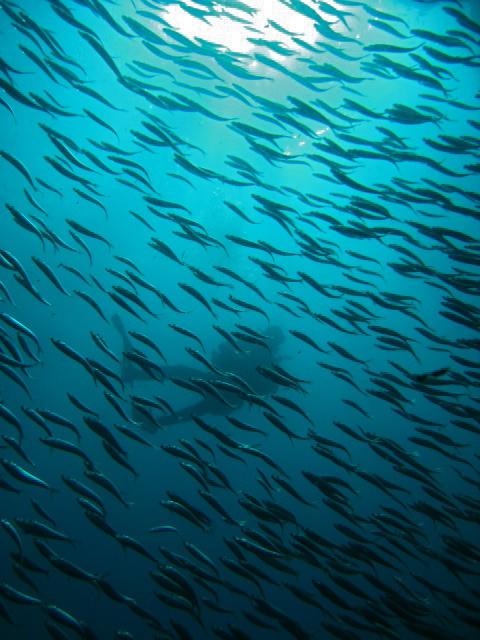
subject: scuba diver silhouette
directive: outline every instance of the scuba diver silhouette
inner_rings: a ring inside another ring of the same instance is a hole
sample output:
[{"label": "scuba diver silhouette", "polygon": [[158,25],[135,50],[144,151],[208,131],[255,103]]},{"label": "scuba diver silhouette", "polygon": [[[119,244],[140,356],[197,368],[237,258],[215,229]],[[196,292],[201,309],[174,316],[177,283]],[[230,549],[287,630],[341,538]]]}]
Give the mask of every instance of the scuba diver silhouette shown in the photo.
[{"label": "scuba diver silhouette", "polygon": [[[250,400],[265,398],[277,390],[275,381],[265,376],[262,372],[280,363],[283,358],[280,354],[280,348],[285,339],[281,328],[271,324],[263,334],[264,343],[252,341],[238,350],[226,340],[222,341],[212,353],[209,361],[213,369],[182,365],[161,365],[164,377],[159,383],[169,380],[178,386],[202,395],[201,399],[188,403],[173,413],[155,416],[133,402],[132,407],[132,419],[145,429],[153,431],[163,427],[179,424],[189,420],[194,416],[219,415],[228,415]],[[135,349],[119,317],[114,315],[111,322],[121,335],[123,342],[121,369],[121,377],[125,385],[131,385],[136,381],[157,379],[124,356]]]}]

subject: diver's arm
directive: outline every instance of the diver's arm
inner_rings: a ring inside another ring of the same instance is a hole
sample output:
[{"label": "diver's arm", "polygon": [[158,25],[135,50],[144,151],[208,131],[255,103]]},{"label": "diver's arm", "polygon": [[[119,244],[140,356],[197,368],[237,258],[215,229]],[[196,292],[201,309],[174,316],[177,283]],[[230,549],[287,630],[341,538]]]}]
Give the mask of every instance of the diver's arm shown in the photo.
[{"label": "diver's arm", "polygon": [[226,415],[233,411],[218,401],[214,398],[207,398],[188,405],[181,409],[174,415],[161,416],[156,421],[160,428],[168,426],[180,424],[190,420],[195,415],[202,416],[210,414],[219,415]]}]

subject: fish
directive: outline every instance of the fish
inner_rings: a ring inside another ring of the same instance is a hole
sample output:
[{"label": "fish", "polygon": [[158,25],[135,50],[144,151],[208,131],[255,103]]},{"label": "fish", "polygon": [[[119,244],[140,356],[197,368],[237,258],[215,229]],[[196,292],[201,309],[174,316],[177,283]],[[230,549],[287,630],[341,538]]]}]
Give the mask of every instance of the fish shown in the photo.
[{"label": "fish", "polygon": [[416,382],[423,383],[429,383],[430,381],[434,382],[438,378],[445,375],[449,371],[449,367],[443,367],[433,371],[425,373],[419,374],[413,374],[413,378]]},{"label": "fish", "polygon": [[[19,172],[21,173],[28,182],[33,190],[37,192],[37,188],[31,175],[28,170],[22,162],[8,152],[4,150],[0,150],[0,156],[5,160]],[[0,87],[5,88],[5,85],[2,80],[0,83]]]},{"label": "fish", "polygon": [[52,269],[42,260],[36,256],[32,256],[32,260],[39,269],[52,283],[60,292],[68,296],[70,295]]},{"label": "fish", "polygon": [[105,238],[99,234],[92,230],[87,228],[79,223],[72,219],[66,219],[67,224],[80,234],[90,238],[98,240],[106,244],[109,249],[113,248],[112,247],[111,243]]}]

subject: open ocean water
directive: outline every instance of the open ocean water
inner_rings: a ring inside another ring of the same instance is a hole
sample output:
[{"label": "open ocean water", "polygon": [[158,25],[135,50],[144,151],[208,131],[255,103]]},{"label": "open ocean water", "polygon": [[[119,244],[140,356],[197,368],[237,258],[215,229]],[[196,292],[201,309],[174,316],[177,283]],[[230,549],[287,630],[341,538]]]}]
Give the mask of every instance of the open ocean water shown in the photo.
[{"label": "open ocean water", "polygon": [[472,640],[480,634],[480,414],[479,301],[480,227],[480,4],[475,0],[245,0],[172,2],[149,0],[0,0],[0,517],[0,639],[9,640],[61,638],[209,639]]}]

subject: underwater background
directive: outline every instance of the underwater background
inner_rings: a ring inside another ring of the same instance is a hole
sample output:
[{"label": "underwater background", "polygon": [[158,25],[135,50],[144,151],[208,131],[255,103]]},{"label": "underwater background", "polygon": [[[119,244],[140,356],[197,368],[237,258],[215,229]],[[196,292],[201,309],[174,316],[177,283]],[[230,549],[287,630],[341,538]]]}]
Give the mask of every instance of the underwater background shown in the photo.
[{"label": "underwater background", "polygon": [[477,638],[480,624],[479,321],[479,128],[480,5],[474,0],[417,1],[413,0],[165,2],[150,0],[0,0],[0,428],[0,499],[0,635],[1,639],[60,638]]}]

